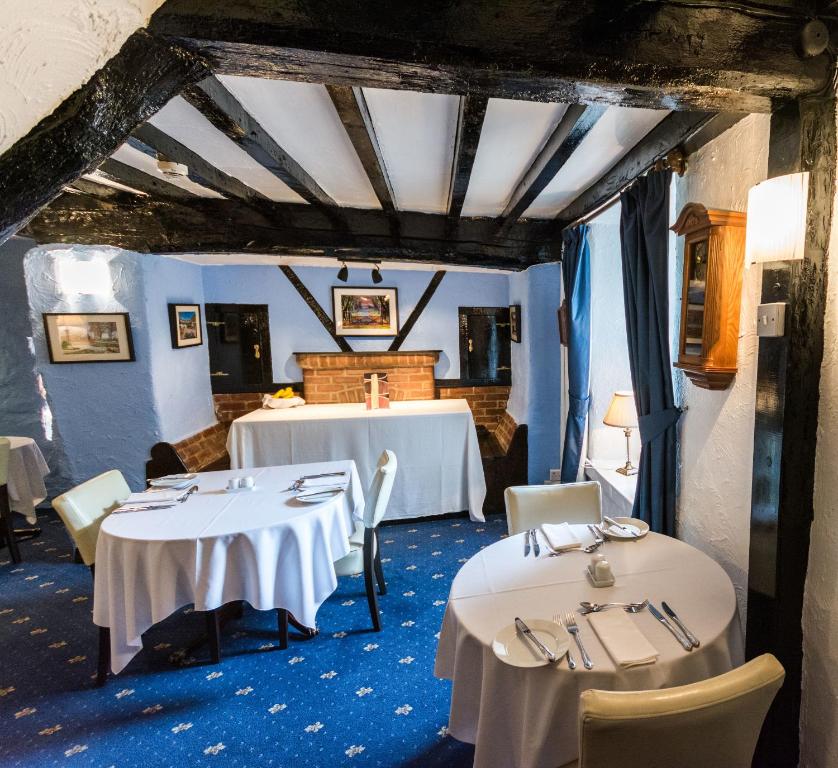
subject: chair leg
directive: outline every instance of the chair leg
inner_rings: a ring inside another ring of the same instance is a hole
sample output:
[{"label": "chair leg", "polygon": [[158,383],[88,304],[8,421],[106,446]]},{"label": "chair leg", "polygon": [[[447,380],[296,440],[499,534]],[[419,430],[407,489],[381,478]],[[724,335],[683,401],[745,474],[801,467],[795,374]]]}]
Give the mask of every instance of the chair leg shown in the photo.
[{"label": "chair leg", "polygon": [[21,562],[21,557],[13,525],[8,488],[5,484],[0,487],[0,523],[2,526],[2,536],[5,540],[9,550],[12,562],[17,564]]},{"label": "chair leg", "polygon": [[377,529],[375,531],[375,546],[374,568],[378,589],[379,595],[387,595],[387,588],[383,573],[380,552],[380,544]]},{"label": "chair leg", "polygon": [[104,685],[106,681],[110,665],[110,633],[108,627],[99,627],[98,650],[98,658],[96,683],[99,688]]},{"label": "chair leg", "polygon": [[378,601],[373,580],[374,572],[373,538],[375,534],[374,529],[369,528],[365,529],[363,549],[363,567],[365,586],[369,609],[373,625],[374,631],[381,631],[381,624],[378,605]]},{"label": "chair leg", "polygon": [[218,610],[216,609],[205,612],[206,629],[208,638],[212,663],[216,664],[220,662],[221,656],[220,629],[220,624]]},{"label": "chair leg", "polygon": [[289,617],[287,609],[278,609],[277,614],[279,634],[279,646],[282,651],[288,648],[288,621]]}]

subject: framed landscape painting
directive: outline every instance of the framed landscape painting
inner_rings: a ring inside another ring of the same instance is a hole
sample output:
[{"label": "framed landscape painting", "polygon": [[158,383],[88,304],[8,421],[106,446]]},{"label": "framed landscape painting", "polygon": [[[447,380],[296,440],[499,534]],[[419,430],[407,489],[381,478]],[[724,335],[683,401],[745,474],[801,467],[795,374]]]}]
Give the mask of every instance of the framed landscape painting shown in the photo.
[{"label": "framed landscape painting", "polygon": [[128,313],[44,313],[43,317],[50,359],[52,363],[122,362],[135,360]]},{"label": "framed landscape painting", "polygon": [[168,304],[172,347],[176,349],[180,348],[198,346],[203,344],[203,338],[200,305],[196,304]]},{"label": "framed landscape painting", "polygon": [[333,309],[336,333],[341,336],[394,336],[398,334],[397,288],[361,288],[333,287]]}]

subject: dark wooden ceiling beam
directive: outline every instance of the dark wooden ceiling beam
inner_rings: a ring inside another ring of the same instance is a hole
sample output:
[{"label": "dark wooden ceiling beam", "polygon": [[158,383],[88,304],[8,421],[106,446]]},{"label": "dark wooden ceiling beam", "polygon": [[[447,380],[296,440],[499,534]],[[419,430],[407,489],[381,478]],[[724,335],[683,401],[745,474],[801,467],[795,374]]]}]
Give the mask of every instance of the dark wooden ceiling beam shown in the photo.
[{"label": "dark wooden ceiling beam", "polygon": [[827,54],[804,60],[795,47],[810,10],[805,2],[767,8],[764,2],[709,3],[660,0],[627,3],[581,2],[577,0],[466,0],[435,4],[433,14],[422,4],[360,4],[346,0],[283,0],[230,3],[226,0],[168,0],[153,16],[150,29],[179,40],[210,56],[218,73],[334,84],[573,103],[601,103],[683,110],[767,112],[775,103],[826,88],[832,69]]},{"label": "dark wooden ceiling beam", "polygon": [[500,234],[506,231],[513,223],[519,219],[558,173],[607,109],[601,105],[589,106],[570,104],[545,144],[512,192],[510,199],[498,220]]},{"label": "dark wooden ceiling beam", "polygon": [[512,227],[508,238],[500,242],[496,238],[493,219],[461,219],[455,240],[447,239],[447,216],[399,211],[401,238],[393,239],[388,218],[381,210],[343,209],[347,230],[335,230],[326,214],[309,205],[268,203],[256,208],[238,200],[198,198],[188,202],[137,197],[128,193],[106,200],[75,194],[63,196],[41,211],[27,226],[26,234],[41,242],[113,245],[135,251],[157,253],[218,252],[266,253],[296,255],[319,255],[369,261],[405,260],[521,269],[533,263],[559,259],[557,230],[554,222],[523,222]]},{"label": "dark wooden ceiling beam", "polygon": [[483,124],[488,104],[488,98],[484,96],[468,95],[461,98],[457,127],[455,136],[453,161],[448,203],[449,231],[455,229],[463,208],[477,152]]},{"label": "dark wooden ceiling beam", "polygon": [[194,199],[196,196],[193,192],[153,176],[131,165],[109,157],[98,168],[99,172],[112,180],[153,196],[184,200]]},{"label": "dark wooden ceiling beam", "polygon": [[95,168],[117,149],[131,130],[156,112],[185,86],[206,76],[208,71],[203,59],[182,47],[141,30],[133,34],[114,57],[49,116],[0,156],[0,243],[4,242],[40,208],[58,195],[64,187]]}]

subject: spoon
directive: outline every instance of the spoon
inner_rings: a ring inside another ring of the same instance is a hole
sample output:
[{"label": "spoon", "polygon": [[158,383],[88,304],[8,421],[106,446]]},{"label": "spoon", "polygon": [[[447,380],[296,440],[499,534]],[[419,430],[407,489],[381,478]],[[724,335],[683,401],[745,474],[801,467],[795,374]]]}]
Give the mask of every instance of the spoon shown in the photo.
[{"label": "spoon", "polygon": [[637,613],[645,609],[649,602],[648,599],[641,602],[627,603],[622,603],[616,602],[599,604],[585,601],[580,602],[583,614],[594,612],[598,612],[609,607],[621,607],[626,611],[630,613]]}]

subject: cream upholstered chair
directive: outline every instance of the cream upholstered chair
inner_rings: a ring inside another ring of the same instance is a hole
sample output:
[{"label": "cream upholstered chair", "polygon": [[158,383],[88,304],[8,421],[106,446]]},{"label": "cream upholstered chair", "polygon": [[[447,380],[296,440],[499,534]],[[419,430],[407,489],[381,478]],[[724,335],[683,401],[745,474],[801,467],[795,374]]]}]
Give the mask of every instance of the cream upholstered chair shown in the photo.
[{"label": "cream upholstered chair", "polygon": [[509,536],[546,523],[586,523],[597,524],[601,523],[602,509],[600,484],[596,481],[586,482],[532,486],[515,486],[507,488],[504,493]]},{"label": "cream upholstered chair", "polygon": [[761,727],[767,712],[784,679],[784,668],[772,654],[765,654],[730,672],[694,684],[659,690],[632,692],[584,691],[581,695],[579,721],[580,759],[571,765],[580,768],[603,768],[609,765],[630,768],[750,768]]},{"label": "cream upholstered chair", "polygon": [[334,563],[337,575],[353,575],[363,572],[369,608],[375,631],[381,631],[381,626],[377,598],[373,581],[374,574],[381,595],[386,594],[386,584],[384,579],[378,543],[377,527],[385,514],[395,479],[397,468],[397,457],[391,450],[385,450],[379,460],[376,471],[367,494],[363,523],[359,522],[349,540],[351,549],[349,554]]},{"label": "cream upholstered chair", "polygon": [[21,558],[14,530],[8,490],[8,470],[10,454],[10,441],[6,438],[0,438],[0,542],[4,542],[9,549],[12,562],[21,563]]}]

